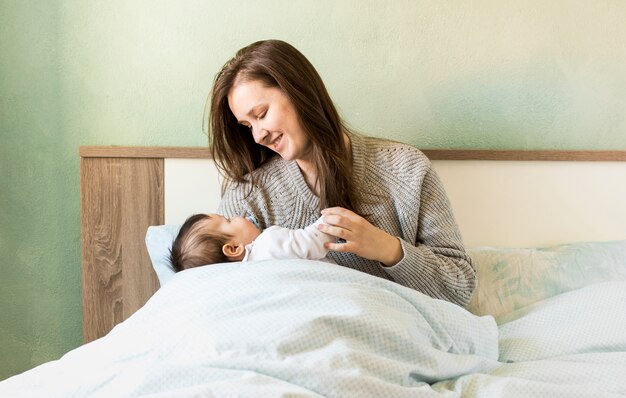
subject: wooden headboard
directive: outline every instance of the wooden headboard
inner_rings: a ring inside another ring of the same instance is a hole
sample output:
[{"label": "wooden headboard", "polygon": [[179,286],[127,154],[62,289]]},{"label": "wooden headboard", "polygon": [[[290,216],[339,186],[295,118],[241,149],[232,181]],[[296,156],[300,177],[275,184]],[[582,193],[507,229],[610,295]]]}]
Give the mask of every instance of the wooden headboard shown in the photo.
[{"label": "wooden headboard", "polygon": [[[183,217],[199,211],[213,211],[219,198],[220,184],[211,163],[209,148],[165,147],[80,147],[83,334],[84,343],[106,335],[116,324],[127,318],[144,304],[159,287],[145,247],[145,234],[148,226],[182,222]],[[502,151],[480,150],[422,150],[432,161],[446,188],[466,246],[537,246],[586,240],[626,240],[626,151]]]}]

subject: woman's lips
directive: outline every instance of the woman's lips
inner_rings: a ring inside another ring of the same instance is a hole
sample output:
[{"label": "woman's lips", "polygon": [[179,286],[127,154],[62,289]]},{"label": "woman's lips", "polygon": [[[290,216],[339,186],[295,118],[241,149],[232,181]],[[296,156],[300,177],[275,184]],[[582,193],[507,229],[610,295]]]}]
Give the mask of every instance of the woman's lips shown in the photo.
[{"label": "woman's lips", "polygon": [[280,145],[282,141],[283,134],[282,133],[272,142],[271,142],[269,146],[274,148],[272,149],[277,152],[281,149]]}]

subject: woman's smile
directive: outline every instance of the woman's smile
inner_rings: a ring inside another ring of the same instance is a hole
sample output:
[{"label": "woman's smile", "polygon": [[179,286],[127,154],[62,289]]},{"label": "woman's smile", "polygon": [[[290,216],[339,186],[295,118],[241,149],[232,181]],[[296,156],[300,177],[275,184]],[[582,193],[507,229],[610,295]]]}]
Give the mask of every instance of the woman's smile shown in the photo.
[{"label": "woman's smile", "polygon": [[274,147],[270,149],[272,149],[276,152],[279,153],[282,148],[281,144],[283,135],[282,133],[275,138],[273,142],[270,143],[269,147]]}]

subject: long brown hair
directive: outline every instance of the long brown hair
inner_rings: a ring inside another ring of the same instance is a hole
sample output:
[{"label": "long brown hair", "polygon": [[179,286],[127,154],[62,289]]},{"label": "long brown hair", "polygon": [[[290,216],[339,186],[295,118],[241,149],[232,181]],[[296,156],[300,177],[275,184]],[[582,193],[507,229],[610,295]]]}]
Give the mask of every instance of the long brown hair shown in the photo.
[{"label": "long brown hair", "polygon": [[248,128],[239,125],[228,104],[228,94],[235,85],[243,81],[259,81],[267,87],[278,88],[287,96],[295,108],[300,124],[311,143],[312,159],[317,171],[315,185],[319,189],[320,209],[332,206],[340,206],[353,210],[357,202],[357,194],[354,189],[350,148],[344,144],[344,134],[353,135],[341,119],[317,71],[304,55],[288,43],[278,40],[257,41],[238,51],[234,58],[228,61],[216,76],[207,109],[209,113],[209,137],[213,158],[219,170],[225,177],[225,184],[246,182],[246,174],[251,178],[250,190],[254,183],[254,171],[277,154],[268,148],[256,143]]}]

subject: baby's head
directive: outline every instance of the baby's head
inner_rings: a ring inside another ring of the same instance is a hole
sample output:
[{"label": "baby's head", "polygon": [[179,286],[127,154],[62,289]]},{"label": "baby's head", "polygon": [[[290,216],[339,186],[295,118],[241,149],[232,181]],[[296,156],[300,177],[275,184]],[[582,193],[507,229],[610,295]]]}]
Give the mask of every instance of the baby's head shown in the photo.
[{"label": "baby's head", "polygon": [[254,241],[260,232],[256,225],[248,219],[241,217],[235,217],[230,220],[218,214],[195,214],[187,219],[181,228],[170,249],[170,262],[175,272],[204,265],[234,261],[241,261],[245,255],[245,246]]}]

